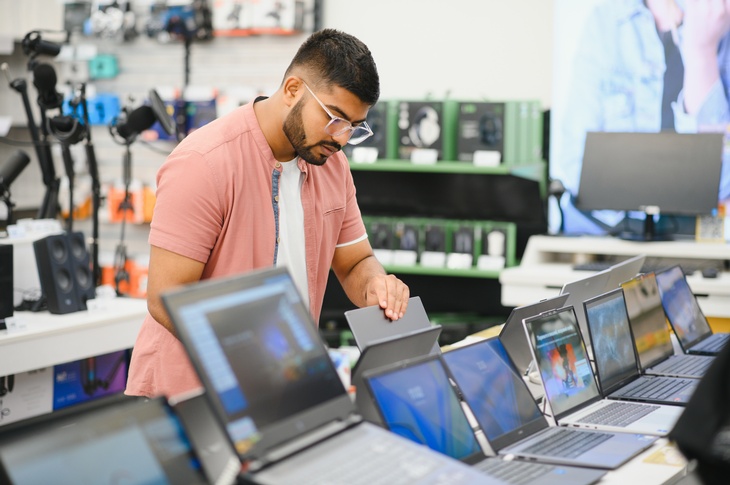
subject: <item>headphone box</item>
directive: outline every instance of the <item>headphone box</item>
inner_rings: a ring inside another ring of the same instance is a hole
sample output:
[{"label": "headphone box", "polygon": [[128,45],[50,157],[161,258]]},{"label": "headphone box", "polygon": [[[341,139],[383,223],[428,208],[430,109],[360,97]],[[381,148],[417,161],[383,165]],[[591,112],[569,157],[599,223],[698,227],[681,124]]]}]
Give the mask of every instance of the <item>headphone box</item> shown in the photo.
[{"label": "headphone box", "polygon": [[381,159],[395,158],[395,155],[389,152],[389,149],[394,146],[394,138],[391,134],[391,129],[392,123],[389,122],[389,103],[386,101],[379,101],[369,109],[366,120],[374,134],[357,145],[345,144],[342,149],[349,161],[357,163],[371,163]]},{"label": "headphone box", "polygon": [[440,101],[398,101],[396,105],[396,115],[398,143],[397,158],[417,163],[434,163],[438,160],[443,160],[444,123],[443,118],[444,103]]}]

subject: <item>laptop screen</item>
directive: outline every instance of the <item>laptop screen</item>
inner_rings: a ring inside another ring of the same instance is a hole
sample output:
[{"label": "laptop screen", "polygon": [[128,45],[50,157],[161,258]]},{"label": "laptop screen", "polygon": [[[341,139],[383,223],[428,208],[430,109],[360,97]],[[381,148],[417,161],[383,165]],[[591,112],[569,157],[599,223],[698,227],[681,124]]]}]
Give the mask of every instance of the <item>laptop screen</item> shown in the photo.
[{"label": "laptop screen", "polygon": [[401,367],[366,375],[366,382],[376,402],[384,423],[390,431],[456,459],[468,461],[474,456],[485,457],[479,445],[443,366],[436,356],[407,363]]},{"label": "laptop screen", "polygon": [[[213,405],[240,455],[261,456],[265,448],[342,417],[334,414],[334,410],[316,409],[322,404],[350,400],[286,268],[254,272],[228,279],[207,281],[163,296],[165,304]],[[353,409],[351,403],[344,408],[336,410],[346,415]]]},{"label": "laptop screen", "polygon": [[630,324],[640,364],[643,369],[649,368],[673,354],[673,350],[656,279],[654,272],[638,276],[622,284]]},{"label": "laptop screen", "polygon": [[3,435],[0,439],[0,467],[11,483],[49,483],[75,485],[83,483],[166,484],[186,483],[195,484],[206,483],[180,423],[161,399],[145,401],[131,399],[127,401],[117,401],[112,404],[56,418],[17,432]]},{"label": "laptop screen", "polygon": [[678,338],[686,349],[712,333],[711,329],[694,296],[687,282],[684,274],[680,266],[674,266],[666,270],[656,273],[656,279],[660,293],[661,301],[665,312]]},{"label": "laptop screen", "polygon": [[494,338],[457,348],[443,354],[443,359],[457,384],[464,398],[488,440],[494,445],[494,441],[504,436],[521,429],[525,426],[544,419],[534,399],[522,379],[517,373],[504,347],[499,339]]},{"label": "laptop screen", "polygon": [[575,407],[599,396],[598,390],[590,363],[587,357],[585,346],[580,334],[573,307],[568,307],[525,320],[525,324],[534,353],[545,391],[554,415],[558,417]]},{"label": "laptop screen", "polygon": [[622,289],[618,288],[585,302],[585,308],[590,337],[599,381],[604,392],[628,378],[638,374],[638,366],[625,303]]}]

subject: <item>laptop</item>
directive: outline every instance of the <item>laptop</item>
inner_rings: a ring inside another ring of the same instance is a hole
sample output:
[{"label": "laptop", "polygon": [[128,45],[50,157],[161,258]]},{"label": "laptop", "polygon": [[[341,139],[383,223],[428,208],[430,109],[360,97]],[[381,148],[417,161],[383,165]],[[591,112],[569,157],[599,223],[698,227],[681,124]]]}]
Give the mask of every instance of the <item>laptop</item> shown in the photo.
[{"label": "laptop", "polygon": [[[657,404],[686,405],[697,386],[698,379],[642,375],[637,358],[622,289],[618,288],[604,294],[584,302],[590,338],[594,350],[596,374],[602,394],[609,399],[632,400]],[[671,429],[682,410],[675,407],[669,421],[663,423],[666,430]]]},{"label": "laptop", "polygon": [[146,400],[127,397],[124,399],[111,399],[94,406],[79,405],[62,412],[54,412],[38,421],[29,422],[10,431],[5,430],[0,435],[0,483],[16,484],[45,483],[76,485],[83,483],[119,483],[132,484],[171,483],[201,484],[212,483],[234,483],[230,481],[212,481],[205,476],[193,452],[186,432],[164,398]]},{"label": "laptop", "polygon": [[[411,332],[432,326],[431,322],[419,296],[409,297],[407,310],[402,318],[392,321],[385,316],[383,309],[376,305],[356,309],[345,312],[345,317],[354,337],[357,346],[362,351],[372,342],[390,338],[399,338]],[[433,352],[440,353],[440,347],[436,339],[433,343]]]},{"label": "laptop", "polygon": [[522,378],[516,371],[504,347],[498,338],[491,338],[445,352],[442,357],[459,390],[490,446],[497,454],[548,463],[608,469],[615,469],[652,445],[658,437],[653,436],[579,429],[550,425],[535,401]]},{"label": "laptop", "polygon": [[295,483],[299,484],[336,482],[340,483],[367,484],[392,476],[403,477],[414,483],[433,483],[438,482],[471,483],[483,477],[464,464],[417,445],[361,418],[342,383],[312,320],[286,267],[259,270],[233,277],[204,281],[163,293],[162,301],[200,379],[213,412],[248,473],[257,484]]},{"label": "laptop", "polygon": [[566,300],[569,298],[569,294],[562,294],[554,297],[542,300],[536,303],[515,308],[511,312],[500,331],[499,338],[506,349],[516,368],[522,374],[526,374],[532,360],[532,355],[529,348],[529,344],[526,339],[522,322],[525,318],[539,314],[548,310],[559,308],[565,305]]},{"label": "laptop", "polygon": [[357,409],[363,418],[375,424],[381,424],[380,416],[373,404],[363,380],[364,373],[368,371],[404,360],[426,355],[433,352],[433,345],[438,339],[442,326],[438,325],[417,329],[399,337],[370,341],[360,355],[351,372],[351,381],[356,390],[355,395]]},{"label": "laptop", "polygon": [[705,355],[715,356],[724,347],[730,337],[730,333],[713,333],[709,324],[688,284],[684,273],[680,266],[677,265],[656,273],[656,277],[662,304],[668,320],[676,336],[683,351],[688,354]]},{"label": "laptop", "polygon": [[550,485],[555,483],[576,484],[588,484],[597,482],[606,472],[602,470],[535,463],[524,461],[511,461],[486,456],[473,430],[441,360],[437,354],[404,361],[389,367],[368,372],[365,376],[366,383],[386,427],[395,433],[443,454],[471,465],[476,469],[511,484],[540,485]]},{"label": "laptop", "polygon": [[671,339],[671,333],[666,321],[655,273],[652,272],[640,275],[622,284],[629,321],[642,372],[649,375],[659,375],[679,377],[701,378],[713,361],[713,357],[681,354],[675,355]]},{"label": "laptop", "polygon": [[611,275],[606,283],[606,286],[604,292],[617,288],[624,282],[633,278],[640,273],[646,259],[646,255],[640,254],[615,264],[605,270]]},{"label": "laptop", "polygon": [[659,436],[668,434],[669,426],[678,417],[677,410],[671,407],[654,405],[644,403],[610,400],[604,398],[599,391],[583,340],[579,332],[573,307],[566,307],[526,319],[524,324],[542,381],[546,396],[556,423],[560,425],[618,432],[649,434]]}]

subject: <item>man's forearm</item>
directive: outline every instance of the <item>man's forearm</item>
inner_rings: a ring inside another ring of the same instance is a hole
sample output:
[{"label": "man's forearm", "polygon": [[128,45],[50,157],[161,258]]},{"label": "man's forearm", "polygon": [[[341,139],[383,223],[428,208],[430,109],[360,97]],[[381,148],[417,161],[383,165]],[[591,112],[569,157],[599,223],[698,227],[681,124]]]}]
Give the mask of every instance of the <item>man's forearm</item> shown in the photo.
[{"label": "man's forearm", "polygon": [[372,254],[359,262],[354,266],[347,276],[341,279],[341,284],[348,297],[356,306],[361,307],[368,305],[367,296],[367,285],[369,280],[376,275],[385,275],[386,273],[380,262]]}]

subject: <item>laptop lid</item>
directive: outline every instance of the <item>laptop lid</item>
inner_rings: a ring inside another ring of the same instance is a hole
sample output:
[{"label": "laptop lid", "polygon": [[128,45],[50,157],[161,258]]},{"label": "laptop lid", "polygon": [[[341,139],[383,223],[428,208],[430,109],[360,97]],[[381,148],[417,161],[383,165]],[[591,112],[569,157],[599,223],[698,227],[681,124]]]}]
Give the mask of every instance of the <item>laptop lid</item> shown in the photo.
[{"label": "laptop lid", "polygon": [[674,353],[657,283],[655,273],[651,272],[636,277],[622,284],[629,321],[640,363],[642,369],[647,369],[668,358]]},{"label": "laptop lid", "polygon": [[[394,322],[385,316],[383,309],[376,305],[352,310],[345,312],[345,317],[352,332],[357,346],[361,351],[372,342],[390,338],[398,338],[411,332],[432,326],[431,322],[419,296],[409,297],[408,307],[403,317]],[[440,352],[439,342],[434,342],[434,352]]]},{"label": "laptop lid", "polygon": [[403,361],[393,366],[368,372],[364,375],[366,384],[380,414],[386,428],[399,435],[453,458],[469,463],[481,461],[485,457],[438,355],[431,355]]},{"label": "laptop lid", "polygon": [[602,392],[606,395],[621,387],[628,381],[640,375],[634,343],[630,327],[622,288],[620,287],[586,301],[584,305],[596,369],[596,373]]},{"label": "laptop lid", "polygon": [[346,421],[354,411],[354,405],[346,392],[308,311],[305,307],[288,271],[284,267],[260,270],[229,278],[203,281],[162,295],[162,300],[200,378],[212,407],[242,459],[262,466],[272,459],[269,455],[276,447],[330,423]]},{"label": "laptop lid", "polygon": [[584,343],[579,331],[573,307],[565,307],[524,320],[525,327],[542,381],[545,392],[555,418],[558,422],[563,417],[601,399]]},{"label": "laptop lid", "polygon": [[495,337],[445,352],[442,357],[460,392],[490,444],[496,452],[549,426],[524,381],[514,368],[509,356],[500,339]]},{"label": "laptop lid", "polygon": [[696,298],[686,280],[686,276],[678,264],[667,269],[656,273],[656,280],[659,290],[661,302],[666,315],[682,347],[685,351],[701,341],[712,335],[712,331],[706,318],[700,308]]},{"label": "laptop lid", "polygon": [[583,302],[588,299],[604,293],[611,278],[611,273],[607,270],[605,270],[582,279],[564,284],[560,294],[569,294],[569,297],[564,306],[572,306],[582,335],[587,335],[587,328],[583,306]]},{"label": "laptop lid", "polygon": [[147,400],[129,398],[125,400],[113,400],[102,406],[85,407],[55,416],[53,412],[49,418],[35,424],[0,433],[0,483],[47,483],[75,485],[83,483],[123,483],[128,484],[173,483],[204,484],[208,482],[203,475],[182,426],[163,398]]},{"label": "laptop lid", "polygon": [[522,374],[526,372],[532,359],[532,355],[525,334],[522,322],[525,318],[536,315],[549,310],[563,307],[569,297],[569,294],[562,294],[554,297],[542,300],[536,303],[514,308],[508,317],[499,334],[499,338],[513,362],[517,371]]},{"label": "laptop lid", "polygon": [[610,276],[606,283],[605,291],[609,291],[619,287],[624,282],[633,278],[640,273],[641,269],[645,263],[646,255],[641,254],[615,264],[610,267],[606,270]]}]

